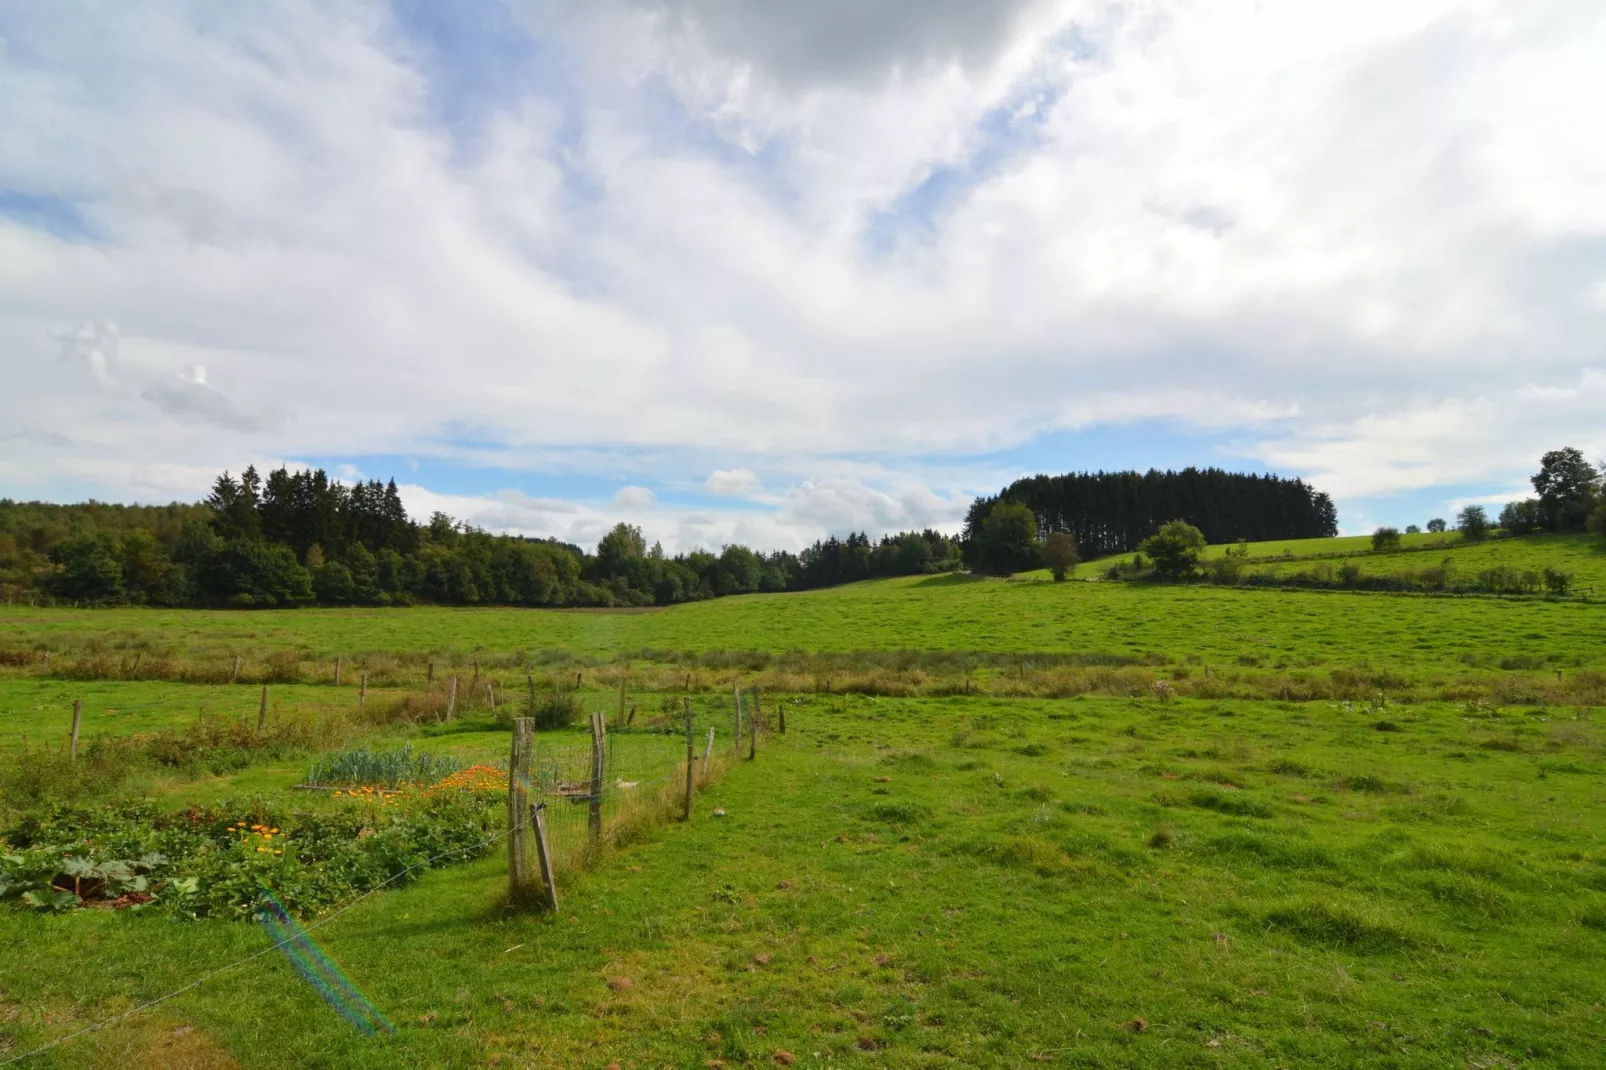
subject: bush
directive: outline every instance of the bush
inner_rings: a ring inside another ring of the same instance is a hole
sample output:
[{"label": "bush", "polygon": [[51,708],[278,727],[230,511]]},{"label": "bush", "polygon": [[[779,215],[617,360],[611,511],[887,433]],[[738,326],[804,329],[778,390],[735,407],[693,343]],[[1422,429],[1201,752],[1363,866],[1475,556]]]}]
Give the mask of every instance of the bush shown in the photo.
[{"label": "bush", "polygon": [[1437,534],[1445,532],[1447,527],[1446,521],[1441,518],[1433,518],[1428,521],[1426,526],[1427,532]]},{"label": "bush", "polygon": [[1077,565],[1080,559],[1075,542],[1067,532],[1051,532],[1044,543],[1042,554],[1056,582],[1063,581],[1067,573]]},{"label": "bush", "polygon": [[1548,593],[1555,596],[1566,596],[1570,591],[1574,577],[1572,573],[1565,572],[1546,566],[1543,571],[1542,579]]},{"label": "bush", "polygon": [[534,719],[536,730],[555,730],[569,727],[579,722],[581,714],[581,704],[575,691],[553,688],[530,701],[530,711],[528,715]]},{"label": "bush", "polygon": [[1398,549],[1401,544],[1401,536],[1398,528],[1388,527],[1378,527],[1373,533],[1371,538],[1372,550],[1381,551]]},{"label": "bush", "polygon": [[1206,540],[1199,529],[1183,520],[1178,519],[1166,523],[1154,534],[1142,542],[1140,549],[1153,560],[1156,573],[1164,578],[1181,578],[1193,573]]}]

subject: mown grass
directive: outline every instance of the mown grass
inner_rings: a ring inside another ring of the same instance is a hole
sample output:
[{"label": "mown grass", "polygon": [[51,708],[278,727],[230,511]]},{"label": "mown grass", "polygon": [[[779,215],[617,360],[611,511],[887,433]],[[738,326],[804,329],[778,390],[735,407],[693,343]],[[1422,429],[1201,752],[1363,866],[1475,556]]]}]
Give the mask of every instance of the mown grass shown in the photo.
[{"label": "mown grass", "polygon": [[[212,980],[144,1018],[73,1043],[36,1065],[148,1062],[175,1043],[250,1066],[770,1064],[778,1048],[807,1065],[1520,1065],[1592,1066],[1606,1037],[1599,1015],[1606,979],[1593,963],[1606,948],[1606,824],[1598,805],[1606,748],[1595,711],[1390,706],[1385,732],[1374,709],[1333,703],[799,696],[785,742],[773,737],[699,801],[693,823],[628,846],[566,886],[560,916],[501,913],[502,865],[497,858],[428,875],[411,888],[374,897],[317,932],[319,940],[399,1027],[394,1038],[357,1037],[275,954]],[[0,1017],[14,1051],[183,984],[266,943],[249,924],[196,923],[82,910],[62,917],[0,913]]]}]

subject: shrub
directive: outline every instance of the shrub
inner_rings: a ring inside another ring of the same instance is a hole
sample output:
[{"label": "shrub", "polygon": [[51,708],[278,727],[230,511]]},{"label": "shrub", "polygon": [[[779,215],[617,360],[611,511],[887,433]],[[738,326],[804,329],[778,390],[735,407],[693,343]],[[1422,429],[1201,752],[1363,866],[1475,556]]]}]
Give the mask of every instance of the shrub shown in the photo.
[{"label": "shrub", "polygon": [[553,730],[566,728],[578,723],[581,715],[581,705],[577,694],[572,691],[554,687],[550,690],[528,701],[530,711],[528,715],[534,719],[536,730]]},{"label": "shrub", "polygon": [[1379,527],[1373,533],[1371,538],[1372,550],[1379,551],[1398,549],[1401,543],[1401,536],[1398,529],[1391,527]]},{"label": "shrub", "polygon": [[1570,591],[1574,577],[1572,573],[1561,571],[1548,566],[1544,568],[1542,576],[1545,587],[1548,593],[1555,596],[1566,596]]},{"label": "shrub", "polygon": [[1075,542],[1067,532],[1057,531],[1049,534],[1044,543],[1042,554],[1056,582],[1063,581],[1068,571],[1074,568],[1080,559]]},{"label": "shrub", "polygon": [[1200,530],[1185,521],[1178,519],[1166,523],[1155,533],[1142,542],[1140,549],[1153,560],[1156,573],[1164,578],[1182,578],[1192,573],[1205,545],[1205,538]]},{"label": "shrub", "polygon": [[1428,532],[1437,534],[1445,532],[1447,527],[1446,521],[1441,518],[1433,518],[1428,521],[1426,527]]},{"label": "shrub", "polygon": [[1405,533],[1408,534],[1420,534],[1422,529],[1418,525],[1412,524],[1406,526]]}]

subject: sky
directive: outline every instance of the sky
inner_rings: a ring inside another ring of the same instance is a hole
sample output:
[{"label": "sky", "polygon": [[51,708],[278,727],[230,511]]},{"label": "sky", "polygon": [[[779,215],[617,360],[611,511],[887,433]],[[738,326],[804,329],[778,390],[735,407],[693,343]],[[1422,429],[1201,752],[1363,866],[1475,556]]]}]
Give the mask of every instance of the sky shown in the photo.
[{"label": "sky", "polygon": [[786,550],[847,530],[958,529],[970,500],[1035,472],[1209,465],[1301,477],[1334,496],[1344,531],[1408,524],[1522,496],[1543,451],[1569,445],[1606,456],[1606,140],[1597,135],[1606,86],[1606,6],[1594,1],[1072,0],[457,0],[84,3],[0,0],[0,496],[61,501],[196,501],[224,468],[319,465],[346,478],[396,478],[410,511],[589,545],[623,519],[674,551],[729,542]]}]

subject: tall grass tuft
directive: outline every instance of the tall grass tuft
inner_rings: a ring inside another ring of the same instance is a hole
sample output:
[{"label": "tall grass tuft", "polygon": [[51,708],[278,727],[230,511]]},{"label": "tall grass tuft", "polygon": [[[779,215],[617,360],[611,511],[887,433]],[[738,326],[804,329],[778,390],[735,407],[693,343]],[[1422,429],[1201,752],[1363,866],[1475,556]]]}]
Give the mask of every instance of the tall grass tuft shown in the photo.
[{"label": "tall grass tuft", "polygon": [[366,785],[396,787],[403,783],[433,783],[463,768],[462,762],[450,755],[413,751],[410,743],[396,749],[384,750],[362,746],[344,749],[323,755],[313,762],[306,775],[305,783],[314,786],[341,785]]}]

